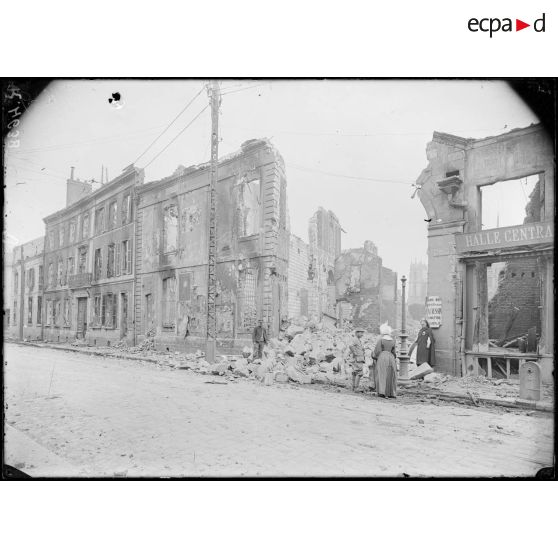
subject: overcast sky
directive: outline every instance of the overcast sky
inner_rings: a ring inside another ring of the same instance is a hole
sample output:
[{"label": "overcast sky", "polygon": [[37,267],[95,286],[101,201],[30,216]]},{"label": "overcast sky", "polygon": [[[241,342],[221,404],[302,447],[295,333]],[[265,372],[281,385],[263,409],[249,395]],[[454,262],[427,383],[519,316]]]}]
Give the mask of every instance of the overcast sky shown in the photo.
[{"label": "overcast sky", "polygon": [[[424,210],[417,196],[411,200],[412,184],[427,164],[425,148],[434,130],[470,137],[482,137],[529,125],[538,119],[504,82],[494,81],[227,81],[222,85],[220,156],[236,150],[245,139],[269,137],[284,158],[287,172],[289,208],[292,232],[307,241],[307,221],[319,206],[335,211],[346,233],[342,237],[342,248],[361,247],[367,238],[377,245],[385,266],[407,275],[411,259],[426,260],[427,236]],[[120,80],[75,80],[53,82],[35,102],[21,122],[19,147],[6,151],[6,232],[10,241],[24,242],[45,234],[42,218],[64,207],[66,183],[72,165],[78,178],[100,180],[101,165],[108,167],[110,180],[131,163],[145,168],[147,182],[169,175],[181,164],[187,166],[205,161],[209,158],[210,110],[205,110],[154,162],[150,161],[209,103],[205,89],[145,155],[136,159],[203,87],[203,81]],[[121,93],[121,104],[107,102],[113,92]]]}]

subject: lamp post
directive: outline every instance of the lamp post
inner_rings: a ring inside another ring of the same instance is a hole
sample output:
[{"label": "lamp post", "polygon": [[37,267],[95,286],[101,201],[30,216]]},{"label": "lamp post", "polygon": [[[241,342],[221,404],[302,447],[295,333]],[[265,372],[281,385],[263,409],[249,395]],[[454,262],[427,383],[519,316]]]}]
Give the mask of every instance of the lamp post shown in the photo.
[{"label": "lamp post", "polygon": [[401,341],[399,359],[400,365],[399,376],[401,380],[408,380],[408,366],[409,358],[407,350],[407,340],[408,336],[406,333],[406,283],[407,279],[403,275],[401,279],[402,289],[402,293],[401,302],[402,306],[401,313],[401,332],[399,336]]}]

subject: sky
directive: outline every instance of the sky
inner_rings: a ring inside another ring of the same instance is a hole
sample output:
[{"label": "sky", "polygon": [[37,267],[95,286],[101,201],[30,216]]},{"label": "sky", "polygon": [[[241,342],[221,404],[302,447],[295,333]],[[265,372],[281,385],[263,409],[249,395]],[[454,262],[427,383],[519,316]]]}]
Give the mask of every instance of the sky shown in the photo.
[{"label": "sky", "polygon": [[[425,150],[434,130],[469,137],[486,137],[539,121],[535,115],[504,81],[420,80],[283,80],[222,80],[219,155],[236,151],[242,142],[254,138],[270,138],[285,160],[291,232],[307,241],[308,220],[320,205],[336,213],[343,228],[342,248],[358,248],[368,239],[375,243],[385,266],[407,276],[411,260],[426,261],[427,233],[426,214],[417,196],[412,200],[413,184],[427,163]],[[110,180],[131,163],[145,169],[146,182],[170,175],[180,165],[198,164],[209,159],[210,117],[205,82],[196,80],[61,80],[52,82],[36,100],[20,122],[20,147],[5,150],[5,230],[8,243],[26,242],[44,234],[43,218],[65,206],[66,180],[73,165],[77,179],[100,181],[102,165],[108,168]],[[149,146],[190,102],[188,107],[152,146]],[[114,92],[120,93],[120,102],[108,102]]]}]

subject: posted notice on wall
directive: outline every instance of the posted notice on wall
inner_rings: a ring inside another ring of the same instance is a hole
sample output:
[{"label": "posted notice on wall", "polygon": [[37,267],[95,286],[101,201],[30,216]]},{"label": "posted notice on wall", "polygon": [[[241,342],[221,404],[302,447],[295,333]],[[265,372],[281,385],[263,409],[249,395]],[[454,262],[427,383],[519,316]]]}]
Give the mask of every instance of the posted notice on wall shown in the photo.
[{"label": "posted notice on wall", "polygon": [[429,296],[426,300],[426,318],[431,328],[439,328],[442,323],[442,302],[440,296]]}]

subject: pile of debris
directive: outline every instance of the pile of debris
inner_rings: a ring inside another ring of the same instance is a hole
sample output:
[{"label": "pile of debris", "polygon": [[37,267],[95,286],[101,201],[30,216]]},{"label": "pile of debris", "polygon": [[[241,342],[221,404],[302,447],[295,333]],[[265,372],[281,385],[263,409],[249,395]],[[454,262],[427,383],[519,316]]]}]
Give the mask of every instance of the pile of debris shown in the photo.
[{"label": "pile of debris", "polygon": [[[221,356],[219,362],[212,364],[208,363],[203,352],[168,355],[168,363],[176,368],[191,370],[199,373],[226,376],[230,379],[245,378],[257,380],[268,384],[293,382],[299,384],[317,383],[344,386],[350,385],[352,369],[348,359],[349,347],[354,338],[352,332],[325,327],[313,320],[303,326],[296,324],[291,325],[283,331],[281,339],[273,338],[264,349],[262,359],[255,358],[250,347],[244,347],[241,355]],[[378,336],[367,334],[362,339],[366,351],[367,363],[371,365],[371,354]]]}]

